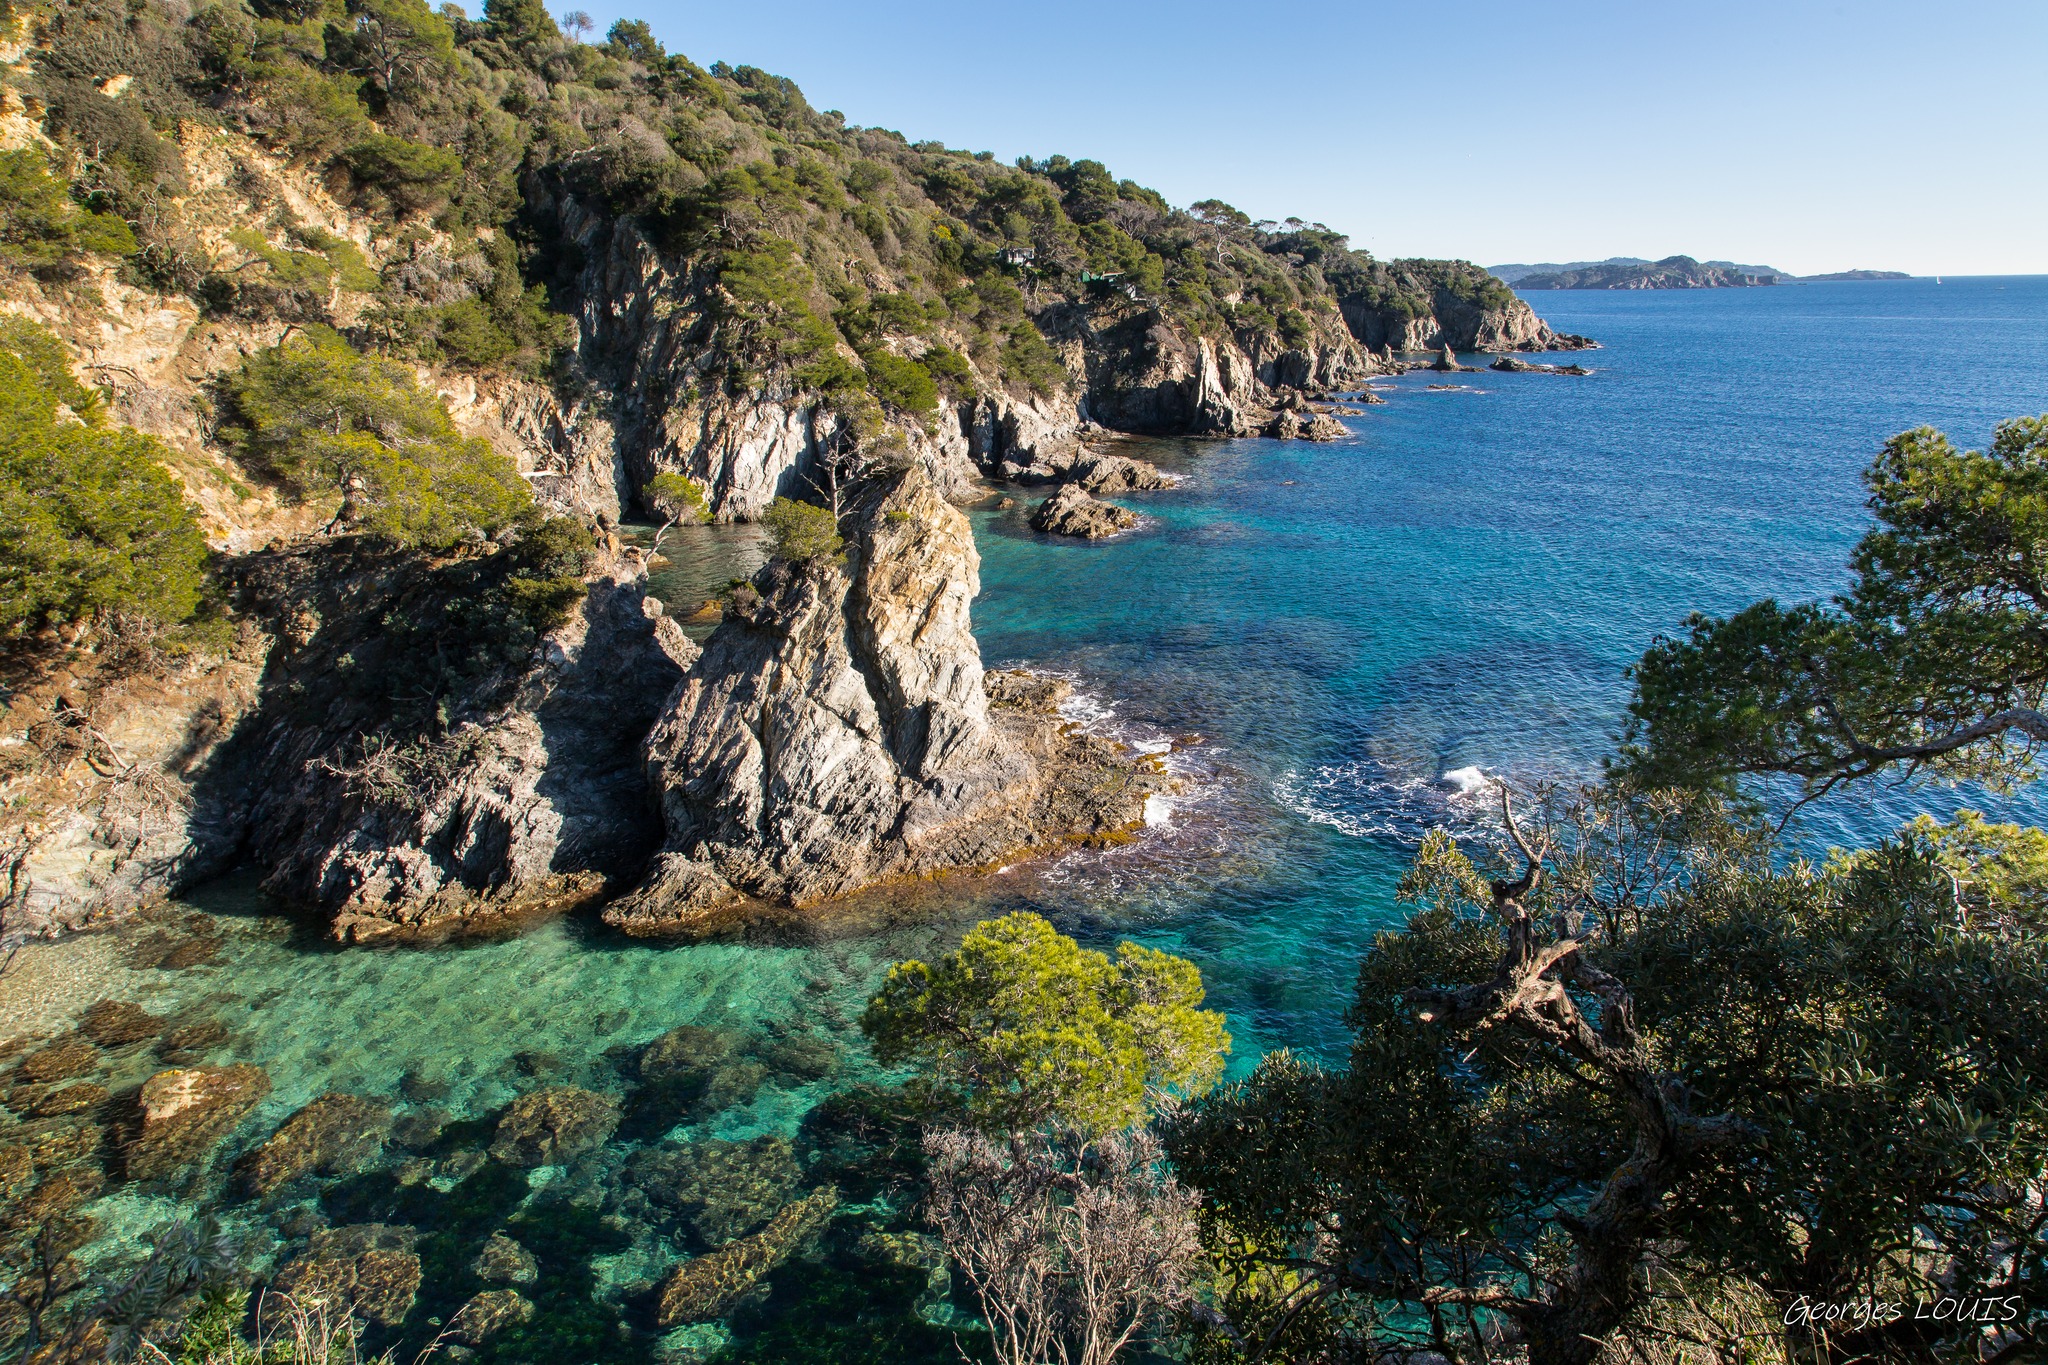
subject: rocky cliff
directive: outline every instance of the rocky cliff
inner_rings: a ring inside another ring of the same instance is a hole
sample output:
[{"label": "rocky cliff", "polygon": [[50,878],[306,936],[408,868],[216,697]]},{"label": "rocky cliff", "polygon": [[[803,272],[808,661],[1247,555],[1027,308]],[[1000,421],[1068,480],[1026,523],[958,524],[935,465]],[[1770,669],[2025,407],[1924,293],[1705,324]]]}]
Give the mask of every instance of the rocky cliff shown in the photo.
[{"label": "rocky cliff", "polygon": [[1072,733],[1047,706],[992,706],[967,610],[978,588],[978,556],[967,520],[914,468],[874,494],[861,509],[843,562],[775,563],[762,571],[706,646],[648,739],[648,765],[668,837],[645,884],[605,910],[606,921],[635,934],[684,932],[741,895],[804,905],[886,878],[985,865],[1034,846],[1122,829],[1140,822],[1152,774],[1105,743]]},{"label": "rocky cliff", "polygon": [[406,571],[370,577],[302,552],[269,556],[246,575],[251,607],[287,624],[265,672],[266,707],[250,718],[210,779],[227,804],[241,797],[245,855],[269,870],[268,888],[282,899],[325,916],[337,937],[359,941],[398,932],[437,934],[567,908],[631,884],[661,833],[644,793],[639,744],[697,649],[641,590],[644,571],[633,557],[602,564],[572,617],[492,675],[474,679],[442,700],[433,730],[408,736],[380,733],[379,695],[385,685],[338,688],[321,680],[361,672],[398,673],[405,661],[382,656],[374,623],[431,609],[420,597],[437,589]]}]

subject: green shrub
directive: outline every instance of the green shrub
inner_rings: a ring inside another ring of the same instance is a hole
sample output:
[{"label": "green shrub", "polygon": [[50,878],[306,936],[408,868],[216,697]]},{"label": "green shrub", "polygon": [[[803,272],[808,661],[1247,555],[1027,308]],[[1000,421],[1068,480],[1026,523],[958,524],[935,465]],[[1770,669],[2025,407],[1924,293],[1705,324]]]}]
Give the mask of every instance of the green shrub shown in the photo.
[{"label": "green shrub", "polygon": [[1045,397],[1061,391],[1071,379],[1058,355],[1032,323],[1025,321],[1011,326],[1001,349],[1001,373],[1007,381],[1024,384]]},{"label": "green shrub", "polygon": [[708,521],[710,516],[704,487],[696,481],[675,471],[662,471],[649,480],[641,495],[649,510],[667,523]]},{"label": "green shrub", "polygon": [[924,418],[936,413],[938,406],[938,391],[932,375],[920,362],[875,349],[864,357],[869,389],[881,402],[906,414]]},{"label": "green shrub", "polygon": [[0,152],[0,261],[19,266],[48,266],[75,255],[92,253],[128,255],[138,248],[131,228],[114,214],[82,210],[71,198],[66,183],[50,173],[46,156],[36,149]]},{"label": "green shrub", "polygon": [[1231,1043],[1221,1013],[1199,1009],[1205,995],[1198,969],[1186,960],[1130,943],[1119,944],[1115,958],[1081,947],[1035,914],[1018,913],[977,925],[958,950],[932,965],[912,960],[894,966],[860,1021],[883,1065],[915,1065],[913,1091],[937,1108],[962,1110],[976,1124],[1008,1133],[1053,1122],[1098,1132],[1125,1128],[1140,1122],[1163,1095],[1196,1096],[1215,1086]]},{"label": "green shrub", "polygon": [[837,561],[842,557],[843,545],[834,516],[828,509],[778,496],[762,516],[770,538],[771,553],[774,558],[806,565],[818,560]]},{"label": "green shrub", "polygon": [[447,203],[462,172],[462,159],[453,151],[375,132],[343,153],[343,161],[375,201],[380,199],[394,217],[404,217],[440,208]]},{"label": "green shrub", "polygon": [[249,467],[279,480],[301,496],[340,495],[339,520],[399,545],[447,546],[472,530],[491,532],[531,516],[532,494],[509,461],[480,439],[461,437],[438,398],[420,389],[409,370],[393,362],[363,355],[330,329],[318,327],[252,356],[222,385],[227,418],[219,434]]},{"label": "green shrub", "polygon": [[52,374],[51,354],[62,355],[55,338],[15,321],[0,330],[0,631],[10,632],[42,622],[78,621],[105,612],[132,613],[170,624],[188,618],[199,604],[208,557],[207,545],[180,485],[159,463],[168,454],[157,440],[130,430],[87,425],[63,415],[63,407],[94,409],[65,369]]}]

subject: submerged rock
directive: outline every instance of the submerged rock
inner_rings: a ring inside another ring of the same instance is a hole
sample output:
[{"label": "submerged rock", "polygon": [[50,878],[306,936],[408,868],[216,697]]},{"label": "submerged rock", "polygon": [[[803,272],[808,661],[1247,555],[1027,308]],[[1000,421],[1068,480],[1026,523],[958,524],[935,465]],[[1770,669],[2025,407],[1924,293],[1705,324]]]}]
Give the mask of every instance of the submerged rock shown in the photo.
[{"label": "submerged rock", "polygon": [[500,1289],[481,1292],[465,1303],[448,1323],[447,1333],[452,1339],[470,1345],[481,1345],[506,1327],[527,1322],[535,1315],[534,1305],[513,1289]]},{"label": "submerged rock", "polygon": [[630,1167],[632,1181],[654,1202],[676,1211],[704,1246],[716,1248],[762,1226],[789,1201],[803,1176],[787,1140],[765,1135],[749,1141],[708,1140],[682,1146],[651,1149],[635,1155]]},{"label": "submerged rock", "polygon": [[102,1048],[115,1048],[160,1036],[167,1022],[133,1003],[103,999],[86,1009],[80,1020],[80,1033]]},{"label": "submerged rock", "polygon": [[299,1299],[319,1299],[333,1307],[344,1308],[383,1326],[396,1326],[410,1311],[422,1279],[422,1264],[414,1249],[418,1234],[410,1227],[379,1224],[367,1224],[315,1231],[308,1251],[280,1270],[271,1288]]},{"label": "submerged rock", "polygon": [[471,1264],[470,1270],[483,1282],[498,1284],[527,1285],[534,1283],[538,1276],[538,1263],[536,1257],[517,1241],[502,1232],[493,1232]]},{"label": "submerged rock", "polygon": [[696,1110],[715,1112],[751,1100],[765,1082],[768,1072],[761,1063],[744,1058],[739,1053],[740,1037],[727,1030],[683,1024],[656,1038],[642,1054],[638,1067],[644,1086],[635,1103],[641,1123],[651,1119],[665,1129]]},{"label": "submerged rock", "polygon": [[24,1080],[36,1082],[53,1082],[86,1074],[98,1068],[102,1059],[100,1051],[83,1036],[70,1033],[24,1056],[17,1069],[17,1075]]},{"label": "submerged rock", "polygon": [[88,1081],[65,1085],[47,1092],[31,1106],[29,1112],[32,1117],[46,1118],[78,1113],[94,1109],[106,1103],[109,1098],[107,1087]]},{"label": "submerged rock", "polygon": [[1140,519],[1135,512],[1094,498],[1077,483],[1063,486],[1034,510],[1031,521],[1034,528],[1046,533],[1089,539],[1107,538],[1136,526]]},{"label": "submerged rock", "polygon": [[575,1087],[563,1086],[539,1090],[514,1101],[500,1120],[489,1156],[506,1164],[525,1167],[558,1164],[602,1144],[619,1124],[619,1107],[611,1097]]},{"label": "submerged rock", "polygon": [[761,1279],[802,1248],[828,1225],[838,1205],[838,1192],[827,1185],[781,1210],[762,1231],[728,1245],[723,1250],[682,1263],[662,1285],[656,1308],[656,1324],[664,1330],[687,1323],[701,1322],[725,1315]]},{"label": "submerged rock", "polygon": [[162,1071],[145,1082],[141,1092],[141,1126],[125,1152],[125,1169],[131,1180],[164,1178],[200,1160],[270,1092],[270,1079],[261,1068],[247,1063],[224,1067],[195,1067]]},{"label": "submerged rock", "polygon": [[184,1064],[200,1060],[206,1052],[225,1042],[230,1034],[228,1028],[217,1019],[208,1017],[175,1028],[163,1038],[158,1048],[158,1055],[164,1061],[175,1064]]},{"label": "submerged rock", "polygon": [[343,1175],[357,1173],[378,1155],[393,1125],[389,1105],[340,1092],[320,1096],[293,1115],[243,1162],[243,1178],[249,1191],[263,1196],[306,1174]]}]

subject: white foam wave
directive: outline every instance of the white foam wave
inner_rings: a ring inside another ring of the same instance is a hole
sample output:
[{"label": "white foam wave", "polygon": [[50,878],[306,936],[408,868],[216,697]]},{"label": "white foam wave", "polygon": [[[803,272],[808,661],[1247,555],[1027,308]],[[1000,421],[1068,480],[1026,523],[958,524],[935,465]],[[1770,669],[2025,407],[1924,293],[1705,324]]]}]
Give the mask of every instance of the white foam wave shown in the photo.
[{"label": "white foam wave", "polygon": [[1434,827],[1471,827],[1484,822],[1497,781],[1477,765],[1448,770],[1433,779],[1395,769],[1375,758],[1320,766],[1310,771],[1289,770],[1273,783],[1272,793],[1282,806],[1310,822],[1333,828],[1351,837],[1378,837],[1413,844]]},{"label": "white foam wave", "polygon": [[1147,794],[1144,804],[1143,813],[1144,823],[1150,828],[1170,828],[1172,824],[1173,800],[1159,793]]}]

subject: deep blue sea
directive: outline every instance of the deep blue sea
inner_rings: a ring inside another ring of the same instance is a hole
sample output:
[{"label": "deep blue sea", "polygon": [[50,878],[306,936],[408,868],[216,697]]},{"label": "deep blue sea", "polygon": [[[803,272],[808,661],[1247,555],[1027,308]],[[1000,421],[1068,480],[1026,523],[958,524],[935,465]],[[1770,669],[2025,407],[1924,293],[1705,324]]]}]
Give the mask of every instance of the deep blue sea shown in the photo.
[{"label": "deep blue sea", "polygon": [[[1070,670],[1138,731],[1201,733],[1222,791],[1177,816],[1191,867],[1165,868],[1165,886],[1133,886],[1104,912],[1153,921],[1147,937],[1198,959],[1245,1045],[1330,1045],[1359,952],[1373,931],[1399,919],[1390,892],[1419,830],[1458,813],[1453,775],[1472,768],[1516,778],[1595,770],[1625,716],[1625,668],[1693,611],[1724,612],[1762,596],[1809,600],[1844,586],[1848,551],[1868,524],[1859,474],[1888,435],[1925,423],[1980,448],[2001,419],[2048,411],[2048,276],[1842,283],[1738,290],[1530,293],[1529,302],[1557,328],[1598,338],[1590,378],[1505,373],[1400,378],[1339,442],[1157,442],[1146,453],[1184,476],[1176,490],[1122,499],[1152,520],[1138,532],[1092,546],[1032,534],[1025,504],[975,516],[984,565],[976,622],[986,658]],[[1867,835],[1916,806],[1954,800],[1941,792],[1809,807],[1806,836],[1822,843]]]},{"label": "deep blue sea", "polygon": [[[1334,443],[1150,442],[1143,452],[1184,477],[1175,489],[1124,499],[1148,521],[1102,545],[1056,540],[1027,530],[1028,498],[972,512],[984,563],[976,621],[986,660],[1062,670],[1076,681],[1075,717],[1162,752],[1186,785],[1136,843],[878,896],[800,938],[672,946],[628,942],[570,918],[507,941],[401,951],[334,950],[310,941],[242,880],[207,889],[148,926],[23,947],[0,990],[0,1038],[65,1030],[98,998],[137,1001],[169,1022],[219,1026],[204,1061],[262,1066],[273,1088],[188,1189],[112,1185],[88,1204],[87,1271],[132,1266],[167,1222],[203,1206],[219,1212],[258,1271],[293,1255],[323,1221],[406,1223],[431,1238],[440,1268],[465,1265],[496,1225],[465,1192],[486,1186],[522,1239],[550,1226],[590,1231],[542,1242],[537,1321],[491,1348],[479,1365],[568,1359],[553,1343],[599,1328],[605,1362],[710,1362],[829,1278],[840,1287],[787,1320],[799,1335],[834,1330],[877,1289],[838,1259],[785,1267],[761,1315],[654,1335],[645,1314],[655,1284],[702,1243],[632,1194],[634,1162],[650,1146],[721,1152],[762,1217],[801,1187],[786,1153],[816,1150],[814,1105],[874,1073],[856,1026],[862,1006],[891,961],[946,951],[976,918],[1028,906],[1095,944],[1128,935],[1193,957],[1235,1034],[1238,1073],[1278,1045],[1337,1054],[1355,964],[1374,930],[1400,922],[1392,889],[1422,831],[1474,818],[1466,790],[1483,774],[1523,778],[1595,772],[1625,712],[1625,669],[1658,633],[1761,596],[1815,598],[1845,583],[1845,556],[1867,523],[1857,476],[1887,435],[1923,423],[1980,447],[2001,418],[2048,410],[2048,277],[1651,293],[1541,293],[1531,301],[1554,326],[1599,338],[1591,377],[1495,374],[1402,377]],[[477,1161],[504,1106],[541,1085],[573,1084],[631,1099],[649,1040],[685,1024],[729,1048],[703,1103],[662,1134],[626,1129],[572,1165],[449,1175],[448,1162]],[[393,1142],[373,1169],[269,1205],[233,1197],[228,1164],[313,1098],[333,1090],[381,1099],[427,1137]],[[753,532],[693,527],[665,544],[674,565],[660,594],[682,605],[759,557]],[[1920,805],[1953,806],[1954,793],[1909,791],[1812,808],[1801,836],[1817,844],[1876,835]],[[475,1285],[444,1275],[427,1285],[402,1331],[408,1359]],[[915,1227],[913,1213],[879,1206],[842,1214],[845,1246],[866,1226]],[[922,1316],[938,1359],[953,1356],[944,1304],[877,1310]],[[158,1064],[130,1048],[103,1078],[118,1091]]]}]

